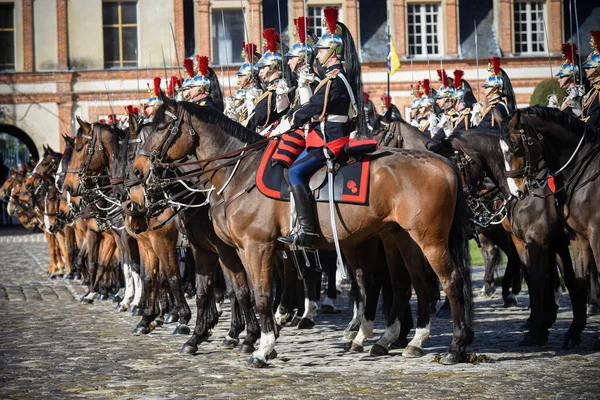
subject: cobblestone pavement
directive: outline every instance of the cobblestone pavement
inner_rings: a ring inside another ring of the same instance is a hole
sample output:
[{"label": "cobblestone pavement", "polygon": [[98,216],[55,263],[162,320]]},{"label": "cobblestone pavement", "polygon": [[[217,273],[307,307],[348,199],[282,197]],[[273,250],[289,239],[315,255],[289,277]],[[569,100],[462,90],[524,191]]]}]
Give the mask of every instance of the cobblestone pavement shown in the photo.
[{"label": "cobblestone pavement", "polygon": [[[252,369],[246,365],[247,356],[218,346],[227,332],[229,317],[227,308],[210,341],[202,344],[198,356],[182,356],[177,352],[186,339],[171,334],[172,327],[161,327],[144,337],[131,336],[131,332],[138,320],[127,313],[117,313],[110,301],[87,305],[76,301],[84,290],[78,283],[60,279],[51,281],[43,273],[48,261],[46,245],[24,237],[21,242],[0,241],[0,398],[200,398],[361,398],[368,397],[403,398],[598,398],[598,378],[600,374],[600,353],[592,351],[595,338],[600,336],[600,316],[591,316],[580,348],[568,352],[560,350],[561,340],[571,317],[569,297],[562,295],[558,320],[547,344],[541,347],[523,348],[518,346],[519,327],[528,317],[526,292],[519,296],[520,308],[505,310],[500,298],[476,299],[476,337],[470,351],[490,357],[485,363],[442,366],[434,361],[435,354],[444,351],[451,338],[451,323],[446,320],[435,320],[431,338],[425,342],[426,357],[419,359],[404,359],[400,350],[392,350],[390,357],[370,358],[367,353],[348,353],[343,350],[342,331],[352,314],[346,298],[340,298],[337,305],[344,311],[337,315],[318,315],[314,329],[301,331],[290,327],[284,328],[277,344],[278,356],[267,369]],[[482,268],[474,268],[474,280],[479,288],[482,278]],[[375,338],[383,332],[379,317]],[[366,342],[367,350],[374,340]]]}]

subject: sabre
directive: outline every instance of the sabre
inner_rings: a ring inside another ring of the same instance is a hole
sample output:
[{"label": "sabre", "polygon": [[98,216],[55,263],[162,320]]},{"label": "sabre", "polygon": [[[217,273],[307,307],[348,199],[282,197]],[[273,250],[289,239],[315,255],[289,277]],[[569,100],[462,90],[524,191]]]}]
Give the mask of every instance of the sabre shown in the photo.
[{"label": "sabre", "polygon": [[182,81],[183,80],[181,72],[181,66],[180,66],[178,53],[176,40],[173,26],[172,21],[170,21],[170,26],[174,44],[176,57],[178,69],[178,73],[180,81]]},{"label": "sabre", "polygon": [[474,24],[475,39],[475,43],[476,63],[477,85],[477,91],[478,97],[477,101],[480,102],[480,88],[479,83],[480,85],[479,67],[478,48],[478,37],[476,20],[473,20]]},{"label": "sabre", "polygon": [[428,52],[426,52],[427,62],[428,70],[429,80],[431,83],[431,78],[430,61]]},{"label": "sabre", "polygon": [[[581,49],[580,43],[580,39],[579,30],[577,4],[577,0],[573,0],[575,11],[575,19],[577,38],[577,44],[579,49]],[[582,82],[583,76],[583,72],[582,68],[581,57],[579,57],[579,76],[580,86],[583,86],[583,80]]]},{"label": "sabre", "polygon": [[[140,92],[139,81],[139,67],[140,66],[136,65],[136,77],[137,91],[137,95],[139,104],[141,104]],[[138,56],[137,48],[135,50],[136,60],[137,62]]]},{"label": "sabre", "polygon": [[552,64],[551,57],[549,49],[549,41],[545,21],[542,21],[542,22],[544,29],[544,33],[546,41],[546,45],[548,50],[549,68],[550,68],[551,82],[552,92],[555,97],[556,94],[554,82],[554,77],[552,69]]},{"label": "sabre", "polygon": [[[571,43],[574,43],[573,32],[573,21],[572,8],[572,4],[573,4],[571,0],[569,0],[569,9],[570,19],[569,23],[570,27],[570,35],[571,35],[570,39]],[[574,62],[574,50],[575,50],[572,45],[571,47],[572,59]]]},{"label": "sabre", "polygon": [[[281,44],[282,39],[281,38],[283,32],[282,31],[281,17],[280,6],[280,2],[279,0],[277,1],[278,17],[279,25],[280,41],[281,51],[283,51],[283,48]],[[282,74],[282,78],[284,82],[286,81],[285,78],[285,69],[283,63],[283,55],[282,58],[282,64],[281,68]]]},{"label": "sabre", "polygon": [[113,125],[116,126],[115,116],[113,107],[110,99],[108,86],[106,81],[104,81],[104,84],[106,91],[108,101],[110,110],[111,110],[111,120],[113,120]]},{"label": "sabre", "polygon": [[[227,42],[227,36],[225,27],[224,12],[222,7],[221,9],[221,13],[223,30],[223,34],[225,42]],[[230,98],[232,94],[231,85],[231,77],[229,71],[228,72],[228,78],[229,94]],[[226,63],[229,68],[229,64],[228,51],[227,46],[225,46],[225,49]]]},{"label": "sabre", "polygon": [[166,62],[164,54],[163,46],[161,44],[161,51],[163,60],[163,64],[165,76],[166,82],[168,87],[169,78],[168,75],[167,71]]},{"label": "sabre", "polygon": [[[305,62],[307,71],[309,71],[308,58],[308,48],[307,43],[304,44],[305,54]],[[305,18],[307,14],[307,4],[306,0],[303,0],[303,17],[301,18]],[[304,23],[304,32],[305,42],[308,42],[307,36],[307,25],[309,24]],[[310,24],[310,19],[309,22]]]}]

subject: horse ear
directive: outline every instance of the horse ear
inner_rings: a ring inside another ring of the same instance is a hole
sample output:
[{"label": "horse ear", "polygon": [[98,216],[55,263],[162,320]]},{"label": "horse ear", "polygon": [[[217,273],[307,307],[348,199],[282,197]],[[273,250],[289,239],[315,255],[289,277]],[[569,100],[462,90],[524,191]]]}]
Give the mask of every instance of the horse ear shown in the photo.
[{"label": "horse ear", "polygon": [[86,130],[84,131],[89,131],[90,127],[90,124],[87,122],[83,120],[78,116],[76,118],[78,123],[82,129]]},{"label": "horse ear", "polygon": [[74,139],[72,137],[62,134],[63,138],[68,148],[69,147],[74,147]]},{"label": "horse ear", "polygon": [[129,129],[131,134],[133,135],[137,133],[138,129],[138,121],[136,117],[132,114],[130,114],[129,117]]},{"label": "horse ear", "polygon": [[12,167],[10,169],[10,175],[12,176],[17,175],[18,172],[16,168]]},{"label": "horse ear", "polygon": [[168,109],[173,110],[175,107],[176,101],[173,100],[168,97],[162,90],[163,89],[159,89],[160,97],[162,101],[166,106]]},{"label": "horse ear", "polygon": [[518,110],[516,111],[511,119],[508,124],[509,129],[518,129],[518,128],[520,124],[520,110],[516,109]]},{"label": "horse ear", "polygon": [[502,115],[497,108],[494,107],[492,111],[492,116],[495,121],[499,127],[501,124],[503,119]]}]

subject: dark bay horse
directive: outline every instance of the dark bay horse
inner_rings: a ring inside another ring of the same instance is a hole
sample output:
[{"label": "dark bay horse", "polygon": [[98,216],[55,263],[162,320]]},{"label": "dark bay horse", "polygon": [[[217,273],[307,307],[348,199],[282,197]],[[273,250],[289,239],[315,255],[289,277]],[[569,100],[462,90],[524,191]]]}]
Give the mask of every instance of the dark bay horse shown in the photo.
[{"label": "dark bay horse", "polygon": [[[166,163],[174,162],[195,154],[200,166],[216,189],[220,191],[224,201],[220,206],[226,209],[229,239],[236,248],[251,280],[261,324],[261,339],[259,348],[250,360],[253,366],[264,366],[275,345],[277,332],[272,309],[272,274],[274,252],[282,249],[276,238],[289,233],[289,204],[268,199],[254,189],[256,172],[263,152],[251,150],[263,148],[264,143],[262,138],[218,112],[189,103],[177,103],[162,95],[163,104],[158,110],[154,120],[155,130],[134,162],[134,173],[141,182],[151,182],[151,174],[160,174]],[[443,159],[429,152],[399,150],[394,152],[379,152],[373,156],[371,167],[371,183],[368,206],[337,204],[337,213],[340,244],[345,249],[351,249],[376,234],[389,232],[404,253],[407,241],[420,247],[442,283],[452,306],[454,332],[452,342],[442,361],[449,364],[464,361],[466,357],[466,346],[473,341],[472,316],[472,297],[467,240],[465,229],[466,206],[461,196],[460,181],[454,169]],[[318,204],[316,208],[320,227],[320,235],[315,247],[332,249],[333,241],[328,204]],[[243,149],[247,149],[237,163],[222,157],[228,153],[241,153]],[[393,268],[390,272],[394,282],[401,282],[397,269]],[[398,291],[393,294],[403,300],[407,295]]]},{"label": "dark bay horse", "polygon": [[[585,321],[585,304],[581,304],[582,292],[578,289],[579,283],[574,278],[572,265],[562,221],[558,214],[554,201],[550,196],[541,196],[548,193],[538,190],[536,197],[530,196],[516,201],[506,201],[507,217],[502,225],[514,236],[514,249],[510,244],[498,241],[499,245],[503,244],[507,251],[515,252],[521,246],[525,251],[519,253],[529,291],[531,314],[528,324],[529,331],[520,340],[520,345],[539,345],[548,341],[548,330],[556,320],[555,294],[557,273],[556,259],[558,255],[562,261],[565,280],[573,306],[574,317],[563,346],[568,348],[577,344],[579,340],[581,320]],[[478,184],[487,176],[500,189],[506,198],[510,196],[507,180],[504,173],[504,164],[497,131],[479,130],[468,130],[454,135],[441,142],[450,157],[459,157],[464,169],[464,175],[469,181],[468,188],[477,190]],[[519,270],[519,264],[506,266]],[[486,186],[479,186],[480,191]]]},{"label": "dark bay horse", "polygon": [[[596,205],[600,194],[600,185],[597,179],[600,174],[600,136],[598,130],[585,124],[575,116],[550,108],[536,106],[517,111],[503,123],[501,143],[510,193],[520,198],[530,198],[537,195],[539,186],[551,186],[554,191],[553,197],[559,205],[560,217],[564,222],[570,237],[575,259],[575,276],[569,278],[574,281],[574,290],[587,296],[590,277],[592,268],[600,271],[600,234],[597,229],[600,224],[600,214]],[[576,325],[571,325],[566,335],[577,340],[586,323],[585,310],[581,311],[581,317]],[[576,306],[581,309],[581,304],[573,302],[574,313]]]}]

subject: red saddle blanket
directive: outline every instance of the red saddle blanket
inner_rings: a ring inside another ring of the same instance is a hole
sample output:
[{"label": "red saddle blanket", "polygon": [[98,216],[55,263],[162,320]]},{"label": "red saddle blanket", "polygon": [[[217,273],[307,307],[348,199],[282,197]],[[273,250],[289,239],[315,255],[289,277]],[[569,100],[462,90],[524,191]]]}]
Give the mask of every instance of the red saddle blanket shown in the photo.
[{"label": "red saddle blanket", "polygon": [[[347,163],[341,164],[334,178],[333,189],[335,202],[357,204],[367,204],[370,174],[369,172],[371,156],[365,155],[358,159],[350,158]],[[277,200],[290,201],[289,185],[285,178],[285,168],[279,164],[272,163],[271,159],[277,148],[277,142],[273,141],[269,144],[264,153],[256,177],[256,184],[260,192],[266,196]],[[310,185],[317,202],[329,202],[329,194],[328,181],[326,167],[322,167],[311,177]]]}]

